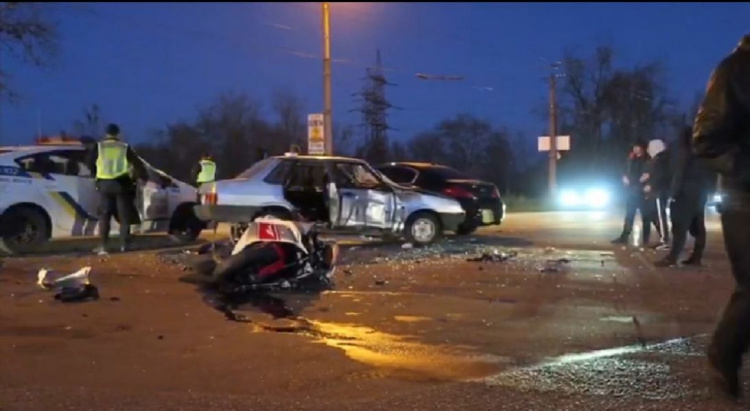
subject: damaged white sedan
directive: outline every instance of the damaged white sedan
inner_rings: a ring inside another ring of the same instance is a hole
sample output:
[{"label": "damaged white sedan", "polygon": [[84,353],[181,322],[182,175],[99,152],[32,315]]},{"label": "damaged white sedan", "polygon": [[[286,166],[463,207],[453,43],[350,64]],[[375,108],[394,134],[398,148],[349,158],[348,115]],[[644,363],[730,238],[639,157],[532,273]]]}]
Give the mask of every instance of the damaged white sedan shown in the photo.
[{"label": "damaged white sedan", "polygon": [[326,225],[320,229],[328,233],[379,236],[399,236],[417,245],[430,244],[440,239],[445,231],[455,232],[465,217],[465,212],[457,201],[446,196],[396,184],[375,170],[366,161],[345,157],[285,155],[264,159],[233,179],[217,181],[202,186],[199,191],[201,203],[195,207],[195,214],[203,221],[232,223],[235,240],[247,225],[259,217],[268,216],[284,220],[301,219]]}]

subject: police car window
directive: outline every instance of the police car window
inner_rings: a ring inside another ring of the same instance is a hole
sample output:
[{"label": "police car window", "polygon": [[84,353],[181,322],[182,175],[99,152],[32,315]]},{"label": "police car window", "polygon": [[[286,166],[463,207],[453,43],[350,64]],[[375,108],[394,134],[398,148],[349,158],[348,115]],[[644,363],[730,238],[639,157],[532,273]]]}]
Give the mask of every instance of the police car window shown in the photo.
[{"label": "police car window", "polygon": [[78,150],[75,152],[67,151],[40,153],[17,160],[20,167],[26,171],[47,174],[54,174],[85,177],[91,176],[91,173],[83,160],[83,155],[79,156],[75,155],[77,151],[84,152]]},{"label": "police car window", "polygon": [[381,183],[375,174],[362,164],[356,163],[336,163],[337,179],[343,184],[355,187],[368,188],[377,186]]}]

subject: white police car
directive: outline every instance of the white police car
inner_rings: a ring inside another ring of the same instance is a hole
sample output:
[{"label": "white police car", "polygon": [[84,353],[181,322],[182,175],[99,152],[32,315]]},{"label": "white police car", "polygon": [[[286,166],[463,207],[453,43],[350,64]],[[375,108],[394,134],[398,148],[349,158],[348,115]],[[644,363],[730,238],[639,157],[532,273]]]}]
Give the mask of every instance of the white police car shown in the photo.
[{"label": "white police car", "polygon": [[[100,197],[95,188],[95,181],[86,163],[87,147],[92,148],[95,143],[93,139],[65,137],[47,137],[37,139],[35,146],[0,147],[0,251],[13,254],[32,251],[51,238],[90,236],[97,234]],[[178,241],[192,241],[198,236],[205,225],[195,217],[192,210],[197,200],[196,190],[191,186],[179,181],[156,169],[145,162],[149,181],[138,186],[135,203],[131,211],[137,231],[143,232],[166,231]],[[111,235],[117,235],[118,227],[116,223],[112,225]]]}]

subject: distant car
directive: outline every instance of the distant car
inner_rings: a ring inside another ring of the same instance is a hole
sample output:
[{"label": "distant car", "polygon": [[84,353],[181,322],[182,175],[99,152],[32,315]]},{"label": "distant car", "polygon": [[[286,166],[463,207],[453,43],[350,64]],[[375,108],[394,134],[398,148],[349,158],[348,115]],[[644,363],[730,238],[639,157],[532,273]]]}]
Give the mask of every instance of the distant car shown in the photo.
[{"label": "distant car", "polygon": [[238,238],[247,224],[262,216],[268,216],[289,220],[301,217],[308,221],[327,224],[329,232],[366,235],[403,236],[407,241],[421,245],[437,241],[445,231],[455,231],[466,215],[459,203],[446,196],[421,192],[412,188],[402,187],[383,177],[365,161],[346,157],[288,155],[272,157],[260,161],[233,179],[217,181],[200,187],[201,204],[195,207],[195,213],[203,221],[232,223],[232,239]]},{"label": "distant car", "polygon": [[459,202],[466,213],[466,219],[458,227],[457,234],[469,234],[475,231],[479,226],[497,225],[501,224],[505,216],[505,205],[496,186],[492,183],[476,179],[462,172],[446,166],[428,163],[396,162],[377,166],[378,170],[391,180],[402,185],[416,187],[425,191],[441,193],[455,199]]},{"label": "distant car", "polygon": [[[12,254],[33,251],[51,238],[58,238],[95,235],[98,230],[97,216],[101,198],[96,190],[94,177],[86,164],[86,140],[72,137],[47,137],[39,139],[34,146],[0,147],[0,250]],[[140,226],[141,232],[167,231],[179,241],[193,241],[199,234],[205,225],[192,214],[192,207],[196,204],[197,196],[195,188],[177,180],[149,165],[145,162],[149,181],[138,190],[131,214],[136,219],[132,223]],[[119,230],[117,224],[113,224],[113,231]]]},{"label": "distant car", "polygon": [[615,193],[618,192],[612,189],[613,185],[602,179],[583,179],[575,181],[562,181],[559,185],[557,203],[558,207],[567,210],[602,210],[609,209],[615,201]]},{"label": "distant car", "polygon": [[718,191],[709,196],[706,206],[707,208],[712,209],[718,212],[722,212],[722,205],[724,201],[724,194]]}]

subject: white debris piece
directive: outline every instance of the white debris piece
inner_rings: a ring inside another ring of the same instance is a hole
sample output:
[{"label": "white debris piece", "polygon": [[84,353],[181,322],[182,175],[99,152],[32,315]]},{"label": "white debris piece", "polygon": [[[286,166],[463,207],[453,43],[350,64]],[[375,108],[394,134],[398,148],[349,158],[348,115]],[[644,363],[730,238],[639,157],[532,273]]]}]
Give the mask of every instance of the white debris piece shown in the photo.
[{"label": "white debris piece", "polygon": [[402,244],[401,248],[404,249],[409,249],[413,248],[413,244],[411,243],[406,243]]},{"label": "white debris piece", "polygon": [[67,275],[61,275],[56,272],[46,268],[41,269],[38,273],[37,284],[44,289],[63,289],[80,288],[90,284],[89,274],[92,268],[88,266],[82,268],[74,273]]}]

